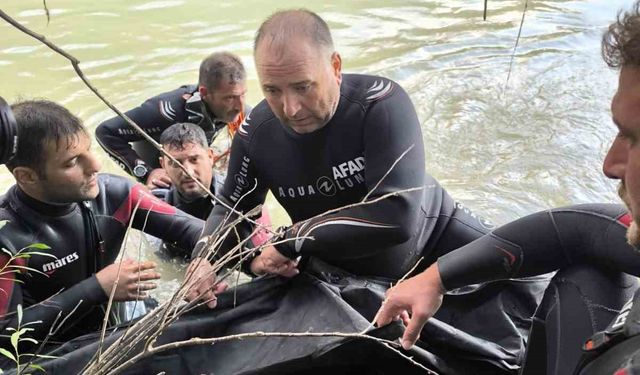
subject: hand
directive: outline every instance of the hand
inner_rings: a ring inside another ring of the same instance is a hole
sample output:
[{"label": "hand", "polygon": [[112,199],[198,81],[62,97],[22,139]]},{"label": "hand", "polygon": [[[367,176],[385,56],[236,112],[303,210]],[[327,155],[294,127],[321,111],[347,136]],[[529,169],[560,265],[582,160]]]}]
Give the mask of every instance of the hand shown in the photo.
[{"label": "hand", "polygon": [[156,264],[150,261],[138,262],[130,259],[126,259],[119,263],[115,263],[108,266],[96,273],[97,280],[107,296],[110,296],[113,288],[117,280],[117,284],[114,296],[114,301],[128,301],[146,298],[149,295],[145,292],[156,288],[158,284],[148,281],[158,279],[162,276],[155,270]]},{"label": "hand", "polygon": [[214,308],[217,304],[217,299],[216,295],[223,292],[228,286],[226,283],[222,282],[215,283],[217,277],[209,261],[203,258],[194,258],[189,265],[185,277],[190,277],[189,293],[184,297],[188,301],[194,301],[198,300],[207,301],[206,305],[210,308]]},{"label": "hand", "polygon": [[[404,321],[407,327],[402,338],[402,345],[404,349],[410,349],[415,343],[419,337],[422,329],[428,319],[432,317],[439,308],[441,304],[445,290],[442,284],[438,268],[436,263],[435,263],[422,273],[418,275],[400,283],[387,291],[386,298],[376,316],[375,323],[380,327],[400,318]],[[407,312],[411,314],[410,320],[406,322]]]},{"label": "hand", "polygon": [[250,265],[251,272],[256,275],[273,274],[277,274],[286,277],[292,277],[300,273],[297,268],[298,262],[290,259],[284,256],[272,245],[264,247],[260,255],[253,259]]},{"label": "hand", "polygon": [[157,188],[168,188],[171,186],[172,182],[167,173],[165,169],[161,168],[156,168],[151,171],[147,177],[145,185],[150,191]]}]

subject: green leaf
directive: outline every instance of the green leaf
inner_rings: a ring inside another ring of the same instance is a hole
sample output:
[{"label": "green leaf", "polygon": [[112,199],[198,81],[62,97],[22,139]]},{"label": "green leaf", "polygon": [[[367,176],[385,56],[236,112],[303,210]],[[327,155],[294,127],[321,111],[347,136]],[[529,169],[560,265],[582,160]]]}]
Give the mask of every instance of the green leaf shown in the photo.
[{"label": "green leaf", "polygon": [[34,369],[39,370],[43,372],[46,372],[44,368],[39,365],[35,364],[30,364],[29,367]]},{"label": "green leaf", "polygon": [[0,354],[16,362],[16,358],[15,357],[12,353],[7,350],[3,348],[0,348]]},{"label": "green leaf", "polygon": [[18,341],[20,337],[20,331],[16,331],[18,332],[15,332],[11,335],[10,340],[12,345],[16,351],[17,353]]},{"label": "green leaf", "polygon": [[24,324],[22,324],[22,327],[26,327],[26,326],[34,324],[38,324],[42,323],[42,320],[36,320],[38,321],[34,321],[28,322]]},{"label": "green leaf", "polygon": [[32,338],[28,338],[29,337],[25,338],[21,338],[20,341],[27,341],[31,342],[35,344],[38,344],[38,341]]},{"label": "green leaf", "polygon": [[35,244],[28,245],[27,248],[34,248],[44,250],[52,249],[47,245],[42,243],[33,243]]},{"label": "green leaf", "polygon": [[23,254],[32,255],[36,255],[48,257],[56,259],[58,259],[55,255],[47,253],[35,251],[30,251]]},{"label": "green leaf", "polygon": [[19,326],[22,321],[23,313],[22,309],[22,305],[20,304],[19,304],[17,306],[17,311],[18,323]]}]

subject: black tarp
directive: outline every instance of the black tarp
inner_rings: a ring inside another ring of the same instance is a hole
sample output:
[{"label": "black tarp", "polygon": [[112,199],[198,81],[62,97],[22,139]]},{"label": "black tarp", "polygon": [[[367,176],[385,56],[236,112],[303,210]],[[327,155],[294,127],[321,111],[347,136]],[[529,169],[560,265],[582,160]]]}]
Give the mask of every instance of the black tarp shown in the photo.
[{"label": "black tarp", "polygon": [[[355,277],[318,261],[312,261],[301,274],[292,279],[270,278],[256,280],[220,295],[217,309],[202,308],[184,315],[164,331],[155,345],[198,337],[217,337],[247,332],[360,332],[368,327],[381,303],[390,281]],[[406,353],[425,366],[442,374],[514,374],[522,357],[528,325],[544,283],[530,280],[519,282],[495,283],[475,291],[446,297],[443,307],[424,329],[417,348]],[[170,350],[140,361],[127,370],[126,374],[157,374],[163,371],[167,374],[302,374],[325,373],[407,374],[424,372],[379,343],[368,340],[330,337],[312,338],[269,337],[237,340],[211,345],[199,345]],[[97,350],[97,335],[88,335],[73,340],[48,353],[58,359],[37,361],[49,374],[72,374],[80,372]],[[371,330],[368,334],[389,339],[399,338],[403,329],[398,322],[387,327]],[[107,346],[124,331],[119,329],[105,341]]]}]

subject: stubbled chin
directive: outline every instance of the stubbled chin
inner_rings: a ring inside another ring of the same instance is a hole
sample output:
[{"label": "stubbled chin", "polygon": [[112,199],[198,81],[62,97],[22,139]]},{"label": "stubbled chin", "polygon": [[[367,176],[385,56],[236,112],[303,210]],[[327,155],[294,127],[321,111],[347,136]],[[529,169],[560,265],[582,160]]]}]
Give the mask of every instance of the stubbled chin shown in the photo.
[{"label": "stubbled chin", "polygon": [[638,221],[636,215],[632,212],[627,195],[626,189],[625,185],[621,182],[618,188],[618,194],[627,208],[631,214],[633,219],[627,231],[626,235],[628,243],[635,248],[640,251],[640,229],[638,226]]},{"label": "stubbled chin", "polygon": [[637,249],[640,250],[640,231],[638,225],[634,219],[631,224],[627,231],[626,235],[628,243],[633,246]]}]

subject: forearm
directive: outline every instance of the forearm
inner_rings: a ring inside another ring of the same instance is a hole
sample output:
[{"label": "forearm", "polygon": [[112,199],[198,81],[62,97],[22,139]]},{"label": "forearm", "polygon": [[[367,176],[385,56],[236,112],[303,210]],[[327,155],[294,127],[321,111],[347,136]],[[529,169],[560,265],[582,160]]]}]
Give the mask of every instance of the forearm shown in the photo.
[{"label": "forearm", "polygon": [[443,283],[448,290],[471,284],[509,278],[524,277],[547,273],[577,263],[587,263],[602,267],[614,269],[636,275],[640,274],[640,258],[634,249],[626,243],[625,235],[626,227],[617,219],[625,212],[620,206],[610,205],[585,205],[545,211],[530,215],[505,225],[469,244],[439,258],[438,263]]},{"label": "forearm", "polygon": [[[8,332],[7,328],[11,327],[17,329],[30,322],[40,322],[27,326],[34,329],[23,336],[29,337],[41,342],[51,333],[62,332],[78,324],[82,324],[82,318],[97,305],[106,302],[108,298],[94,275],[71,287],[39,303],[24,308],[21,321],[19,321],[16,311],[17,305],[24,303],[20,297],[14,299],[11,303],[13,310],[4,316],[2,322],[2,332]],[[10,346],[9,337],[2,335],[0,339],[0,347],[6,348]]]}]

